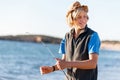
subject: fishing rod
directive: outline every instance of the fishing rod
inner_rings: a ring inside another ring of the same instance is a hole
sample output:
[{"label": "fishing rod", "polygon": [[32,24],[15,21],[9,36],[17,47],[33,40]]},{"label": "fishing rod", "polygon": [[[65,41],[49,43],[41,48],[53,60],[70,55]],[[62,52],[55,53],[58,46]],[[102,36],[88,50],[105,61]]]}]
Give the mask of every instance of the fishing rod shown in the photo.
[{"label": "fishing rod", "polygon": [[[47,45],[41,40],[42,45],[46,47],[46,48],[54,59],[56,58],[56,57]],[[69,80],[69,79],[64,70],[61,69],[61,70],[64,74],[66,76],[67,80]]]}]

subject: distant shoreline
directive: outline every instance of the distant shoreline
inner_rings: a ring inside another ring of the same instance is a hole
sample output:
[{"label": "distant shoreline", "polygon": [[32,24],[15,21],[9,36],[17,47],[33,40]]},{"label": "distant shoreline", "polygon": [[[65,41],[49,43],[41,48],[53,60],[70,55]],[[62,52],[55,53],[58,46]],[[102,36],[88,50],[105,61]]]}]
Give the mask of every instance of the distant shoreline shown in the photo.
[{"label": "distant shoreline", "polygon": [[[15,41],[20,41],[24,42],[22,41],[27,42],[34,42],[38,43],[43,42],[48,43],[59,44],[62,39],[60,38],[55,37],[51,36],[41,35],[20,35],[12,36],[14,35],[10,35],[6,36],[0,36],[0,40],[4,40]],[[105,40],[101,42],[101,48],[100,46],[101,49],[110,50],[115,50],[120,51],[120,41],[113,41]]]},{"label": "distant shoreline", "polygon": [[110,50],[120,51],[120,41],[114,41],[104,40],[106,41],[102,41],[101,45],[101,49]]},{"label": "distant shoreline", "polygon": [[0,40],[4,40],[15,41],[19,41],[30,42],[34,42],[39,43],[40,42],[51,43],[55,43],[56,44],[60,43],[61,39],[62,38],[53,37],[53,36],[39,35],[18,35],[12,36],[14,35],[10,35],[6,36],[0,36]]}]

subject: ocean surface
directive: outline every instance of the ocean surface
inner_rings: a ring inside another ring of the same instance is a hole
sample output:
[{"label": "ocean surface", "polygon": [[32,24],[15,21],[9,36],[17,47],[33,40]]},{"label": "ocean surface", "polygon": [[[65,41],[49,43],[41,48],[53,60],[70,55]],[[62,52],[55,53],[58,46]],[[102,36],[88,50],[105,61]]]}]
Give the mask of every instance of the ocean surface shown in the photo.
[{"label": "ocean surface", "polygon": [[[52,72],[52,73],[44,75],[41,75],[39,69],[40,66],[47,65],[51,66],[51,65],[55,64],[55,61],[53,57],[49,51],[50,49],[51,51],[56,57],[61,58],[61,54],[58,53],[59,45],[57,44],[46,44],[44,45],[40,43],[24,42],[10,41],[6,41],[0,40],[0,80],[64,80],[65,76],[63,72],[61,71]],[[119,51],[101,50],[100,51],[99,55],[98,68],[98,80],[120,80],[120,53]],[[49,47],[49,50],[48,49]]]}]

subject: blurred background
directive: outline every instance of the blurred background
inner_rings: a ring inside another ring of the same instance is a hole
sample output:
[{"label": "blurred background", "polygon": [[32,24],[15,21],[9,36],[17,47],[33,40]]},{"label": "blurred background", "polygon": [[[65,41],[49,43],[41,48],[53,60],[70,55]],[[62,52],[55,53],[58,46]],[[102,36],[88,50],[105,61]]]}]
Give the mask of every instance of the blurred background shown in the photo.
[{"label": "blurred background", "polygon": [[[70,4],[76,0],[51,0],[53,1],[47,0],[0,0],[0,74],[0,80],[64,80],[65,76],[62,72],[63,71],[56,71],[56,72],[44,75],[40,75],[39,68],[40,66],[45,65],[51,65],[55,64],[55,61],[48,51],[45,46],[38,42],[30,41],[20,41],[21,37],[17,37],[19,35],[44,35],[51,36],[56,38],[60,38],[60,39],[64,37],[65,33],[69,31],[69,27],[66,23],[66,19],[65,18],[67,10]],[[88,5],[89,9],[89,14],[88,12],[89,17],[88,26],[98,32],[99,35],[102,42],[101,48],[100,49],[98,65],[99,69],[98,80],[120,80],[120,75],[119,77],[120,69],[120,39],[119,35],[120,33],[119,29],[120,23],[119,25],[120,17],[120,9],[119,11],[120,5],[119,6],[120,1],[118,0],[102,0],[98,1],[92,0],[78,0],[82,3],[80,4]],[[59,54],[58,51],[59,47],[59,43],[45,43],[49,49],[53,52],[55,56],[61,58],[62,54]],[[1,38],[1,37],[6,36],[7,36],[8,40],[6,39]],[[13,38],[16,36],[17,38]],[[13,40],[16,39],[18,40]]]}]

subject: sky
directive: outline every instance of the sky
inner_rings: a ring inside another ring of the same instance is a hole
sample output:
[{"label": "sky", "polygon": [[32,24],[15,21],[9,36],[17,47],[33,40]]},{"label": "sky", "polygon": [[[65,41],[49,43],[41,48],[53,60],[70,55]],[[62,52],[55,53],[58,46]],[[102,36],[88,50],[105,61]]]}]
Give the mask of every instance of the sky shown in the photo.
[{"label": "sky", "polygon": [[[0,0],[0,36],[7,35],[18,35],[25,34],[27,35],[32,34],[45,35],[62,38],[64,37],[65,33],[69,31],[70,29],[66,22],[66,13],[69,7],[75,0]],[[87,5],[89,9],[88,15],[89,17],[88,23],[88,27],[89,27],[97,32],[98,32],[99,35],[101,40],[120,40],[120,4],[120,0],[77,0],[83,5]]]}]

